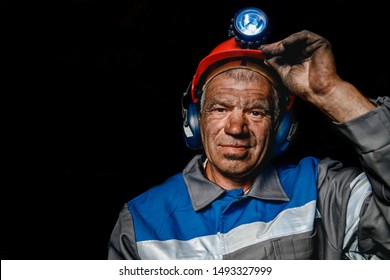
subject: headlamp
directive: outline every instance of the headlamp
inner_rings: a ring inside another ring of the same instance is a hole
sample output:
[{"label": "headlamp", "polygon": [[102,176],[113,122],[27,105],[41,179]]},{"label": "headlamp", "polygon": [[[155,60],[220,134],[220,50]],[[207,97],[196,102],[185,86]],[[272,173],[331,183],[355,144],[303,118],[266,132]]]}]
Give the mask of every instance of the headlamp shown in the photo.
[{"label": "headlamp", "polygon": [[256,48],[265,42],[269,31],[269,23],[268,18],[265,13],[261,10],[253,7],[248,7],[250,8],[245,8],[236,13],[229,28],[229,36],[234,37],[237,43],[243,48]]},{"label": "headlamp", "polygon": [[262,53],[257,47],[264,43],[269,32],[269,27],[267,15],[262,10],[253,7],[245,8],[236,13],[229,28],[229,32],[228,33],[231,38],[220,44],[211,51],[199,64],[193,79],[190,90],[193,102],[198,103],[203,90],[204,85],[208,76],[215,70],[215,68],[231,61],[256,61],[261,64],[265,71],[274,72],[273,70],[263,64],[265,58]]}]

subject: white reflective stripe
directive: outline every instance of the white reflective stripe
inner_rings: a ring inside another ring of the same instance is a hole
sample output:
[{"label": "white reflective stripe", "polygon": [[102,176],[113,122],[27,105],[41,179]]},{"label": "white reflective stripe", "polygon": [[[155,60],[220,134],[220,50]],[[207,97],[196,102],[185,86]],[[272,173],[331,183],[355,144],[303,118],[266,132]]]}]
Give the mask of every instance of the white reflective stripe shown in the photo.
[{"label": "white reflective stripe", "polygon": [[138,251],[141,259],[150,259],[154,260],[159,259],[222,259],[222,256],[254,244],[280,237],[307,232],[311,232],[313,230],[316,207],[316,202],[312,201],[301,207],[287,209],[279,214],[275,219],[267,223],[263,222],[256,222],[242,225],[224,234],[219,233],[215,235],[204,236],[192,239],[187,241],[173,240],[160,241],[156,240],[137,242]]},{"label": "white reflective stripe", "polygon": [[316,205],[316,201],[312,201],[303,206],[295,208],[291,208],[282,212],[273,220],[268,223],[260,222],[256,222],[240,226],[230,231],[224,235],[224,246],[223,254],[227,254],[248,246],[271,239],[312,231],[313,229]]},{"label": "white reflective stripe", "polygon": [[179,259],[187,260],[208,259],[221,260],[222,256],[219,245],[220,243],[218,235],[210,235],[192,239],[187,241],[175,240],[175,239],[163,241],[154,240],[137,242],[138,252],[141,259],[148,260],[153,260],[162,259],[160,260]]},{"label": "white reflective stripe", "polygon": [[363,172],[353,180],[350,184],[351,192],[350,197],[348,202],[347,211],[346,223],[345,234],[343,245],[343,250],[347,246],[351,239],[354,234],[357,230],[360,218],[359,217],[360,212],[365,199],[371,194],[372,190],[371,186],[367,178],[366,174]]}]

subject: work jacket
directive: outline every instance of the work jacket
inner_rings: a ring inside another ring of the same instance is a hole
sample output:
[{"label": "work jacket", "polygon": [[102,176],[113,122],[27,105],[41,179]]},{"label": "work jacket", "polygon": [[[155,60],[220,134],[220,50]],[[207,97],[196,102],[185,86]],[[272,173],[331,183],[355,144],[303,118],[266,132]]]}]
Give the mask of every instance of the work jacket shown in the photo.
[{"label": "work jacket", "polygon": [[306,157],[293,164],[267,164],[260,169],[250,189],[245,194],[241,189],[225,190],[207,179],[204,174],[204,166],[206,159],[203,155],[196,155],[181,172],[132,199],[123,206],[109,242],[108,259],[183,259],[187,260],[208,259],[390,259],[390,98],[383,97],[376,100],[377,108],[363,116],[342,124],[335,124],[356,148],[361,163],[360,167],[346,167],[339,161],[327,158]]}]

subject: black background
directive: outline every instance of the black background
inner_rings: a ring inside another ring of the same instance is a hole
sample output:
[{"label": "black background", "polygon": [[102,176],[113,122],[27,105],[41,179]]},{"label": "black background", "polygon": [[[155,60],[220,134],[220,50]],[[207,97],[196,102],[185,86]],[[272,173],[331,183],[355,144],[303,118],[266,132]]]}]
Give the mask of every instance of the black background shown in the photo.
[{"label": "black background", "polygon": [[[227,39],[227,30],[230,20],[239,9],[248,6],[255,6],[264,10],[270,18],[271,28],[270,41],[281,39],[293,32],[308,29],[324,36],[332,42],[340,76],[354,84],[370,98],[386,94],[389,85],[387,11],[384,1],[359,2],[334,0],[324,1],[180,1],[168,1],[83,0],[63,1],[9,1],[1,3],[2,31],[1,65],[3,148],[3,178],[1,200],[1,259],[106,259],[108,239],[122,205],[136,195],[181,170],[194,153],[186,148],[181,136],[181,111],[180,98],[196,69],[197,63],[218,44]],[[306,155],[323,156],[327,154],[355,165],[357,160],[349,147],[322,114],[298,100],[296,104],[300,121],[300,129],[296,140],[285,157],[295,158]]]}]

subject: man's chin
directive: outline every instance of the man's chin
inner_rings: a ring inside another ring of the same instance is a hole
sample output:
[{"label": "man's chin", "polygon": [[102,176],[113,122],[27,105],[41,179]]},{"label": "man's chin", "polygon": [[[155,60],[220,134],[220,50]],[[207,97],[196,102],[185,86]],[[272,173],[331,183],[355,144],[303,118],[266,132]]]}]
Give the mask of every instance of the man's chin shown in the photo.
[{"label": "man's chin", "polygon": [[224,154],[224,158],[228,160],[235,160],[239,161],[242,160],[246,160],[248,155],[248,153],[246,152],[242,153],[228,153]]}]

